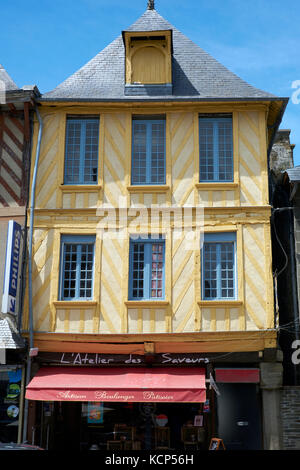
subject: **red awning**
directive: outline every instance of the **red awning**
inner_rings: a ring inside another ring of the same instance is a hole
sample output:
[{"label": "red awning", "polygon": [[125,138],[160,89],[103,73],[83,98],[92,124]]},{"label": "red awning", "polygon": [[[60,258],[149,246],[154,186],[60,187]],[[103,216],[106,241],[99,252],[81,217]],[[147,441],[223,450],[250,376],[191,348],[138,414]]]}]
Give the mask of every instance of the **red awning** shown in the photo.
[{"label": "red awning", "polygon": [[151,369],[145,368],[102,368],[54,367],[41,368],[28,385],[26,392],[26,398],[31,400],[54,401],[92,401],[115,402],[204,402],[206,398],[205,373],[204,368],[155,368]]}]

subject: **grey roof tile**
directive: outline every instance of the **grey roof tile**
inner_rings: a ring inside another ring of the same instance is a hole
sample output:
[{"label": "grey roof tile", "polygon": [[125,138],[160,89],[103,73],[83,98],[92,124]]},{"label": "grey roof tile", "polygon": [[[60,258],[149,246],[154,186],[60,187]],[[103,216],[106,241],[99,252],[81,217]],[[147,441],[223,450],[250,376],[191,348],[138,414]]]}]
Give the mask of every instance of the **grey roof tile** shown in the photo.
[{"label": "grey roof tile", "polygon": [[300,182],[300,166],[295,166],[295,167],[288,169],[285,170],[284,173],[287,173],[289,178],[290,182]]},{"label": "grey roof tile", "polygon": [[23,339],[17,331],[16,328],[11,320],[6,317],[7,318],[0,318],[0,343],[4,344],[5,348],[8,349],[20,349],[25,347],[25,343]]},{"label": "grey roof tile", "polygon": [[5,86],[5,90],[8,91],[14,90],[18,90],[19,88],[8,74],[7,72],[1,64],[0,65],[0,80]]},{"label": "grey roof tile", "polygon": [[[249,99],[276,98],[276,96],[256,88],[250,85],[230,71],[188,38],[162,17],[154,10],[148,10],[133,24],[126,31],[147,31],[172,30],[173,40],[173,92],[171,96],[166,94],[164,98],[169,100],[180,99],[198,100],[203,99]],[[44,100],[120,100],[125,101],[136,100],[138,96],[126,96],[124,92],[125,88],[124,77],[125,50],[121,35],[79,70],[53,90],[41,96]],[[152,100],[156,97],[150,94],[141,96],[143,100]]]}]

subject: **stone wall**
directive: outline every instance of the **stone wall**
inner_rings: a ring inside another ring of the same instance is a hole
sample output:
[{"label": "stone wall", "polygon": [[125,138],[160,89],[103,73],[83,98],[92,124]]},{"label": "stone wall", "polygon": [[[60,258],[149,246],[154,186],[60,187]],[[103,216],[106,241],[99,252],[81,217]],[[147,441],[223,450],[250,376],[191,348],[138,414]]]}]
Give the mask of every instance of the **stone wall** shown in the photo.
[{"label": "stone wall", "polygon": [[270,160],[269,164],[271,169],[275,175],[281,175],[281,172],[289,168],[294,167],[293,154],[294,145],[290,143],[290,129],[279,129],[275,137],[275,138],[270,155]]},{"label": "stone wall", "polygon": [[281,404],[282,434],[282,440],[283,450],[300,450],[300,386],[286,386],[282,388],[281,399]]}]

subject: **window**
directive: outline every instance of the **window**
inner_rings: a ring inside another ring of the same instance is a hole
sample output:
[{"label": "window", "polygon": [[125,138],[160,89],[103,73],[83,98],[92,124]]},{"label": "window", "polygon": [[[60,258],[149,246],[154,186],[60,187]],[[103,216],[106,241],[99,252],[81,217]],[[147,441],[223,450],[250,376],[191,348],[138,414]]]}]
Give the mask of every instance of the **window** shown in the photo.
[{"label": "window", "polygon": [[213,233],[204,235],[204,242],[202,250],[202,296],[204,300],[235,299],[236,297],[236,262],[235,257],[236,233]]},{"label": "window", "polygon": [[232,126],[232,117],[199,117],[199,140],[200,162],[200,182],[228,182],[233,181],[233,159]]},{"label": "window", "polygon": [[132,185],[161,184],[165,184],[165,121],[161,119],[153,120],[146,120],[134,119],[132,137],[133,141],[132,150]]},{"label": "window", "polygon": [[93,281],[94,259],[94,248],[95,236],[71,236],[63,235],[61,242],[61,260],[60,293],[60,300],[91,300],[93,296]]},{"label": "window", "polygon": [[146,239],[130,240],[130,248],[129,299],[132,300],[163,300],[165,295],[164,292],[164,258],[165,244],[163,239],[161,238],[154,240],[149,237]]},{"label": "window", "polygon": [[99,132],[99,118],[68,118],[66,126],[65,168],[64,181],[65,184],[97,184],[98,174],[98,154]]}]

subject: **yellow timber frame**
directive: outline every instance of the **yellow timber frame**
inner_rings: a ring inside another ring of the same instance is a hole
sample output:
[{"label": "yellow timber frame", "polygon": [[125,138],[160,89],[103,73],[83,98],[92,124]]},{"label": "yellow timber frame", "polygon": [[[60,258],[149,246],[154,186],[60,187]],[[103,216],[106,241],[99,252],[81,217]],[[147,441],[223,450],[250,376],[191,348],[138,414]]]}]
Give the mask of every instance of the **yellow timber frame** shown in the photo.
[{"label": "yellow timber frame", "polygon": [[[150,343],[154,341],[156,350],[170,343],[176,348],[183,341],[189,352],[201,350],[261,350],[276,343],[273,307],[273,284],[271,268],[270,225],[270,208],[268,204],[267,141],[268,102],[234,103],[86,103],[42,103],[41,110],[44,126],[35,210],[34,267],[34,326],[37,343],[42,345],[52,341],[62,341],[62,344],[88,342],[93,350],[106,342]],[[141,218],[140,208],[162,207],[166,209],[191,207],[191,231],[197,232],[196,209],[199,205],[204,211],[204,230],[208,232],[233,231],[237,233],[237,254],[238,300],[230,302],[210,302],[201,300],[201,271],[200,249],[184,250],[183,238],[175,238],[176,223],[172,217],[170,227],[165,228],[162,213],[152,225]],[[164,302],[133,302],[128,300],[128,246],[130,233],[149,233],[149,229],[166,235],[166,294]],[[134,187],[130,184],[131,164],[131,128],[132,114],[166,114],[166,184],[161,186]],[[199,183],[198,115],[205,112],[220,113],[231,112],[233,117],[234,178],[233,183]],[[66,118],[68,114],[100,114],[99,143],[99,173],[97,185],[63,185]],[[66,302],[58,300],[60,235],[79,234],[96,234],[95,259],[94,300],[85,302]],[[103,238],[104,229],[98,225],[112,207],[116,212],[116,220],[121,219],[120,199],[127,209],[128,224],[125,228],[126,235],[123,242]],[[34,126],[32,168],[34,164],[38,127],[37,121]],[[26,314],[24,328],[28,328]]]}]

